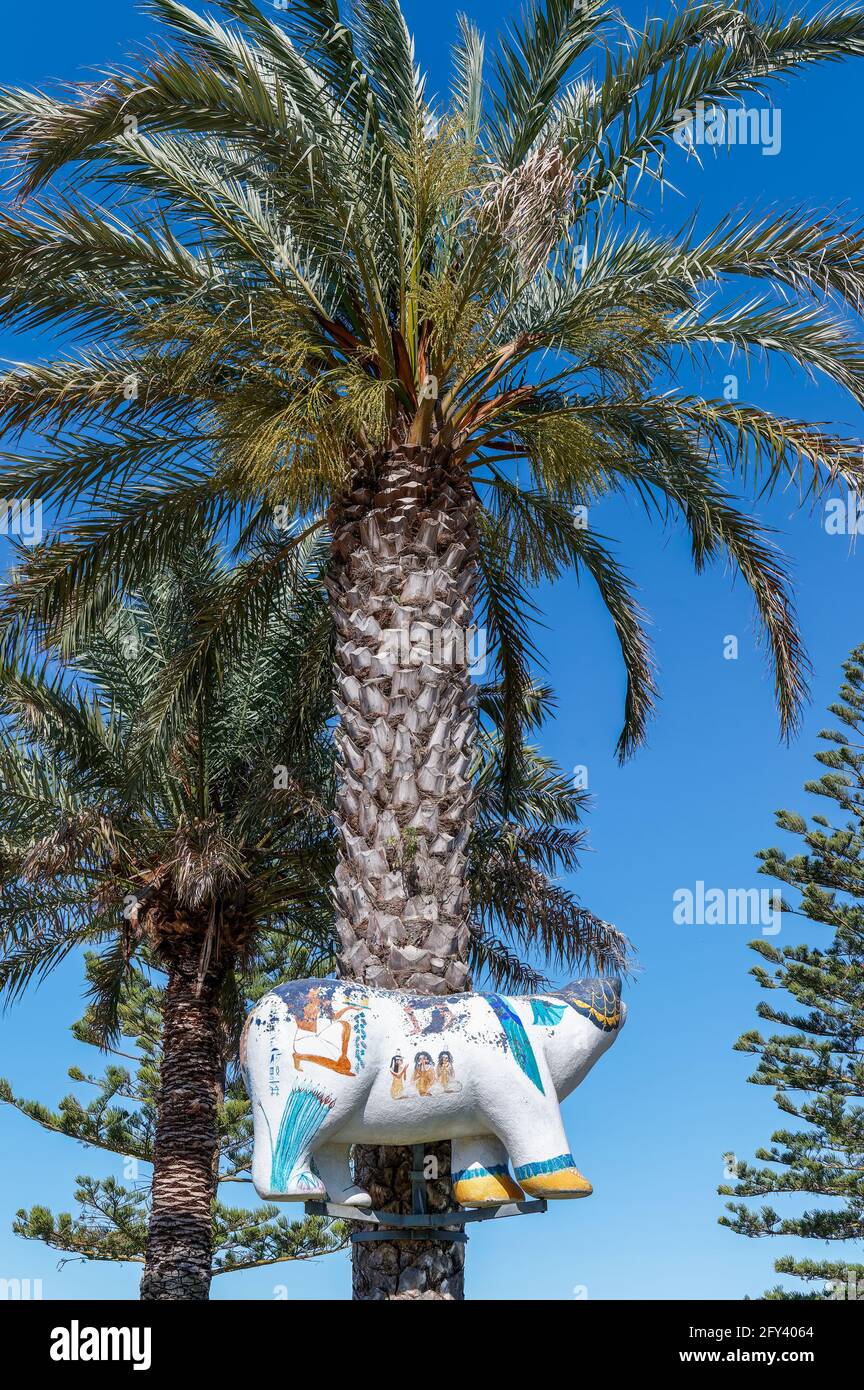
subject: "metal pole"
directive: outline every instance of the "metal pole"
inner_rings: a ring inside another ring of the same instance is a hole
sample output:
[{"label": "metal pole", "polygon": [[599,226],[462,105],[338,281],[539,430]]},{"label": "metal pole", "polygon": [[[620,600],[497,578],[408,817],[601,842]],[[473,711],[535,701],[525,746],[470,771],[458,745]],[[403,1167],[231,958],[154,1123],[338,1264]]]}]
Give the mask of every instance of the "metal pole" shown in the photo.
[{"label": "metal pole", "polygon": [[412,1168],[411,1172],[412,1194],[412,1215],[424,1215],[427,1211],[426,1179],[423,1168],[424,1148],[423,1144],[413,1144],[412,1149]]}]

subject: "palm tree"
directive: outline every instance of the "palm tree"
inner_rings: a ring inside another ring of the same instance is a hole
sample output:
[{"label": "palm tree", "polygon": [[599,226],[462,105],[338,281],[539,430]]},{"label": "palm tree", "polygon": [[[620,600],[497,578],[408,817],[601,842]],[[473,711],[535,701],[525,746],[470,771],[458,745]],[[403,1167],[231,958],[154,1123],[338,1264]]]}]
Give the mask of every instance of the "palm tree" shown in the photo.
[{"label": "palm tree", "polygon": [[[465,637],[476,615],[487,632],[502,715],[504,799],[517,780],[523,728],[532,699],[529,585],[572,568],[594,579],[614,621],[628,675],[620,757],[643,740],[654,696],[650,654],[632,592],[608,545],[574,521],[573,508],[625,487],[688,528],[695,567],[726,557],[752,590],[771,656],[783,732],[794,729],[808,672],[781,558],[730,489],[792,479],[815,491],[835,477],[862,486],[856,443],[753,406],[665,389],[678,359],[719,350],[782,358],[863,398],[864,356],[843,307],[857,308],[864,282],[864,240],[855,224],[798,210],[732,212],[712,228],[661,235],[638,222],[637,182],[663,179],[665,152],[682,130],[682,111],[768,95],[771,82],[805,65],[864,52],[864,9],[841,5],[806,18],[743,1],[688,6],[633,32],[603,0],[534,0],[489,61],[476,27],[461,20],[447,101],[430,95],[397,0],[301,0],[269,19],[249,0],[223,0],[224,23],[170,0],[148,0],[169,39],[158,53],[60,99],[11,89],[0,94],[0,135],[17,168],[20,205],[0,219],[0,281],[5,321],[31,327],[62,323],[82,344],[76,356],[12,371],[2,384],[2,419],[12,435],[29,428],[49,433],[43,452],[10,456],[4,489],[78,507],[59,544],[34,554],[7,606],[9,615],[70,613],[85,627],[114,583],[132,583],[201,528],[239,518],[246,539],[280,509],[300,522],[269,558],[282,565],[310,528],[328,526],[338,708],[336,886],[342,973],[371,983],[429,993],[464,989],[469,979],[468,856],[474,803],[470,769],[477,725]],[[459,1291],[458,1252],[420,1268],[417,1246],[357,1246],[358,1287],[373,1296],[394,1285]],[[729,299],[739,278],[758,282],[755,296]],[[169,672],[162,707],[169,718],[177,683]]]},{"label": "palm tree", "polygon": [[327,815],[333,760],[325,722],[330,709],[328,622],[319,589],[299,570],[292,588],[287,568],[254,642],[198,682],[184,728],[137,756],[152,694],[161,674],[186,651],[189,616],[224,600],[233,579],[212,548],[185,557],[182,569],[167,570],[129,599],[117,601],[64,666],[23,650],[0,668],[0,846],[3,886],[1,987],[13,998],[77,947],[99,942],[103,949],[89,971],[94,999],[87,1016],[91,1036],[109,1044],[119,1031],[118,1011],[135,957],[166,972],[157,1125],[151,1143],[153,1178],[142,1299],[207,1298],[211,1276],[211,1212],[219,1177],[219,1111],[251,984],[275,944],[303,950],[309,970],[330,968],[333,944],[328,882],[333,850]]}]

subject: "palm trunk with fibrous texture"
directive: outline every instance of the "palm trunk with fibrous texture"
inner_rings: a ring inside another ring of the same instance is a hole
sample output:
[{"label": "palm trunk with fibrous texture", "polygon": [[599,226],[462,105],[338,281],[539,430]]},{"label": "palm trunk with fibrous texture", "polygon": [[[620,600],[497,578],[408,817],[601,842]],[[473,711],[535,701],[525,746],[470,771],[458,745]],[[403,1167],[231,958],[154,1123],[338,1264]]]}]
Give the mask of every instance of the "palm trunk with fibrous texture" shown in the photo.
[{"label": "palm trunk with fibrous texture", "polygon": [[202,967],[202,935],[191,931],[162,949],[168,976],[164,1010],[161,1080],[153,1158],[152,1204],[140,1298],[145,1301],[206,1300],[209,1296],[212,1261],[212,1208],[218,1181],[218,1108],[223,1086],[222,1034],[218,997],[227,966],[225,960],[211,960]]},{"label": "palm trunk with fibrous texture", "polygon": [[[331,513],[332,557],[328,583],[336,632],[339,779],[336,802],[340,847],[336,888],[341,975],[381,988],[444,995],[468,989],[469,901],[466,870],[471,818],[470,765],[476,716],[467,659],[476,574],[474,501],[470,482],[445,450],[395,445],[355,460],[350,487]],[[463,1298],[464,1247],[456,1243],[383,1241],[356,1243],[353,1254],[353,1288],[357,1299]],[[411,1212],[411,1149],[360,1147],[354,1154],[358,1181],[371,1192],[375,1209]],[[451,1203],[448,1144],[428,1147],[437,1160],[438,1177],[428,1183],[429,1208],[444,1211]]]}]

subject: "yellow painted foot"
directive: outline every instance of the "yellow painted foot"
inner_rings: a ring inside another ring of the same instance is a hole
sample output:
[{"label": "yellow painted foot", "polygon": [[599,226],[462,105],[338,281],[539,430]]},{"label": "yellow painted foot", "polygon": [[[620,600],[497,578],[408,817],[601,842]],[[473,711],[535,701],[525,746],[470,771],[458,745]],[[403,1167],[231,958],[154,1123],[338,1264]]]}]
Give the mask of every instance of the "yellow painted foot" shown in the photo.
[{"label": "yellow painted foot", "polygon": [[[573,1199],[591,1195],[593,1191],[592,1185],[577,1169],[570,1155],[565,1155],[568,1162],[562,1163],[560,1159],[517,1168],[518,1179],[521,1187],[527,1195],[549,1199]],[[561,1163],[560,1167],[554,1165]]]},{"label": "yellow painted foot", "polygon": [[491,1172],[478,1166],[477,1168],[464,1170],[462,1174],[456,1176],[453,1186],[454,1198],[458,1204],[468,1206],[490,1206],[510,1202],[523,1200],[523,1192],[507,1171],[496,1170]]}]

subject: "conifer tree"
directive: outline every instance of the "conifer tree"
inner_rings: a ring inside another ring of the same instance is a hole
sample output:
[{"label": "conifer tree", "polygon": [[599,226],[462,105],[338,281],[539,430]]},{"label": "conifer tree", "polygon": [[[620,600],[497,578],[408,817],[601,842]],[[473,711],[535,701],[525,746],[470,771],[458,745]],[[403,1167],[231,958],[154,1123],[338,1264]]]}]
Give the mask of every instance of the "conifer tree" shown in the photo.
[{"label": "conifer tree", "polygon": [[[122,1178],[77,1176],[74,1196],[78,1213],[58,1212],[42,1204],[18,1211],[12,1230],[24,1239],[38,1239],[72,1259],[144,1263],[150,1205],[150,1176],[159,1086],[164,988],[145,970],[135,968],[127,974],[119,1007],[120,1035],[102,1074],[89,1074],[74,1066],[67,1072],[73,1083],[93,1088],[94,1097],[84,1104],[75,1093],[65,1096],[54,1109],[16,1095],[7,1079],[0,1079],[0,1098],[51,1132],[66,1135],[88,1146],[122,1156]],[[259,1202],[254,1196],[249,1206],[237,1206],[217,1200],[213,1206],[213,1275],[313,1258],[345,1247],[344,1227],[314,1216],[290,1221],[276,1206]],[[229,1074],[219,1112],[219,1187],[224,1191],[229,1184],[251,1184],[252,1110],[237,1070]],[[105,1047],[91,1006],[70,1031],[79,1042]],[[254,989],[255,998],[267,990],[275,975],[285,978],[285,963],[276,972],[263,969]],[[89,956],[86,973],[91,984],[98,969],[98,957]],[[296,962],[301,975],[314,968],[312,961]]]},{"label": "conifer tree", "polygon": [[[719,1188],[722,1194],[746,1199],[780,1194],[807,1197],[806,1207],[782,1215],[766,1204],[756,1210],[742,1201],[729,1203],[720,1223],[747,1237],[794,1236],[831,1244],[864,1241],[864,862],[864,644],[845,662],[839,701],[828,708],[842,728],[821,731],[826,747],[814,755],[826,771],[804,789],[825,801],[831,814],[813,814],[809,822],[792,811],[777,812],[777,826],[802,841],[799,852],[789,855],[777,847],[760,852],[761,871],[797,891],[797,902],[783,908],[819,924],[831,934],[817,944],[780,947],[762,938],[750,944],[765,960],[751,971],[765,991],[784,991],[795,1003],[790,1007],[774,995],[758,1004],[759,1018],[784,1030],[765,1037],[756,1029],[742,1035],[735,1049],[759,1056],[751,1082],[774,1087],[776,1105],[793,1124],[772,1134],[771,1146],[756,1151],[760,1167],[736,1163],[737,1183]],[[844,1247],[830,1259],[778,1258],[775,1271],[805,1280],[805,1292],[775,1288],[763,1295],[770,1299],[864,1298],[864,1266]]]}]

